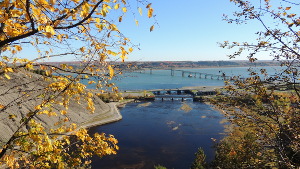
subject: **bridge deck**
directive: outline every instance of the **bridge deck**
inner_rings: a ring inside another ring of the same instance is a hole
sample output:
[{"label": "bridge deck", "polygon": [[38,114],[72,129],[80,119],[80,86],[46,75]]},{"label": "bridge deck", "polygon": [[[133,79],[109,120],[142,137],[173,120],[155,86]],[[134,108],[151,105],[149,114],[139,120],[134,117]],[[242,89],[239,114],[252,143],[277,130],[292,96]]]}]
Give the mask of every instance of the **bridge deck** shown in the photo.
[{"label": "bridge deck", "polygon": [[155,98],[193,98],[193,96],[191,95],[155,95]]},{"label": "bridge deck", "polygon": [[222,86],[193,86],[189,87],[185,87],[172,89],[157,89],[145,90],[148,91],[152,92],[159,91],[176,91],[180,90],[183,91],[192,90],[205,91],[203,92],[208,91],[215,91],[216,89],[220,89],[224,87]]}]

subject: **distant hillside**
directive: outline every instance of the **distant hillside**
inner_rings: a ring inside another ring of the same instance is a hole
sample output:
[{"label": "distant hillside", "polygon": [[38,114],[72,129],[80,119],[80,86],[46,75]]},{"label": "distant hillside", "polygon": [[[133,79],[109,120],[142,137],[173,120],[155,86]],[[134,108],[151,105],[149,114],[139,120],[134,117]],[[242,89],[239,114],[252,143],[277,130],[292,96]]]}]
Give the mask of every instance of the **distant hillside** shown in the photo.
[{"label": "distant hillside", "polygon": [[128,62],[122,63],[118,62],[112,63],[115,65],[121,68],[126,68],[131,63],[132,67],[140,69],[143,68],[163,69],[178,68],[200,68],[219,67],[239,67],[268,66],[279,66],[280,64],[279,62],[275,61],[258,61],[254,63],[250,63],[249,61],[160,61],[162,62],[154,61],[149,62]]},{"label": "distant hillside", "polygon": [[[112,66],[113,65],[118,68],[123,69],[128,69],[128,67],[131,67],[131,69],[141,69],[146,68],[161,69],[182,68],[200,68],[221,67],[244,67],[265,66],[278,66],[281,64],[277,61],[267,60],[265,61],[256,61],[255,63],[251,63],[248,61],[154,61],[136,62],[132,62],[128,61],[124,62],[110,62]],[[80,68],[81,63],[79,62],[47,62],[47,64],[51,65],[58,66],[62,64],[67,64],[74,67],[75,68]]]}]

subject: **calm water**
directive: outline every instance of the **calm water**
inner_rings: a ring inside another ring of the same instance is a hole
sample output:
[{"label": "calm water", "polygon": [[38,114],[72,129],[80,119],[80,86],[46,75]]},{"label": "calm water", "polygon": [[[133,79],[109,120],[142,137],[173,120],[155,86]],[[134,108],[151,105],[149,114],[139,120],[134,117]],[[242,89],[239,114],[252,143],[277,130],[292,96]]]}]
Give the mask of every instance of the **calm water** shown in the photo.
[{"label": "calm water", "polygon": [[208,156],[208,160],[212,160],[213,156],[213,142],[211,138],[219,139],[222,137],[223,127],[220,123],[223,117],[218,111],[216,111],[206,104],[193,102],[190,100],[184,102],[194,109],[188,112],[179,109],[184,103],[178,100],[173,102],[167,101],[162,102],[158,100],[150,103],[148,107],[138,106],[142,103],[135,103],[127,104],[125,108],[121,109],[123,119],[118,122],[90,129],[90,133],[99,132],[103,132],[113,134],[119,141],[120,150],[117,155],[106,157],[100,160],[95,158],[92,164],[93,168],[103,168],[107,169],[116,168],[153,168],[154,165],[160,164],[170,168],[189,168],[193,161],[195,153],[199,147],[203,147]]},{"label": "calm water", "polygon": [[[113,81],[116,83],[120,90],[132,90],[155,89],[171,89],[178,88],[186,86],[220,86],[224,85],[223,80],[211,79],[204,79],[203,76],[201,80],[198,74],[196,78],[191,78],[187,77],[188,73],[184,76],[186,77],[182,77],[182,73],[176,70],[174,76],[171,76],[171,70],[153,70],[151,75],[149,70],[144,73],[126,73],[123,75],[118,77]],[[227,76],[234,76],[249,77],[249,73],[246,67],[239,67],[237,68],[220,68],[198,69],[185,69],[184,70],[193,72],[210,73],[208,74],[222,75],[223,71]],[[266,67],[270,75],[271,75],[278,71],[281,67]],[[254,70],[259,70],[263,67],[258,67]]]},{"label": "calm water", "polygon": [[[185,112],[179,108],[184,104],[180,100],[174,101],[166,101],[162,102],[157,100],[146,106],[141,106],[140,103],[133,103],[127,104],[125,108],[119,109],[124,118],[119,122],[91,128],[90,133],[103,132],[114,135],[119,141],[120,150],[117,155],[104,157],[103,159],[95,158],[92,164],[93,168],[115,169],[130,168],[153,168],[154,165],[162,165],[168,168],[181,169],[189,168],[194,158],[194,154],[199,147],[203,147],[207,155],[208,161],[212,160],[214,156],[213,146],[213,142],[211,138],[222,139],[223,125],[220,123],[224,117],[210,106],[199,102],[192,102],[190,99],[185,102],[193,109],[189,112]],[[170,76],[171,70],[153,70],[152,75],[150,72],[140,73],[127,73],[114,80],[121,90],[165,89],[177,88],[187,86],[223,86],[223,80],[218,80],[182,77],[180,72],[175,72],[175,76]],[[245,77],[249,76],[246,68],[215,68],[213,69],[193,69],[189,71],[216,74],[221,74],[225,72],[227,76],[240,76]],[[273,68],[267,68],[272,75],[275,71]]]}]

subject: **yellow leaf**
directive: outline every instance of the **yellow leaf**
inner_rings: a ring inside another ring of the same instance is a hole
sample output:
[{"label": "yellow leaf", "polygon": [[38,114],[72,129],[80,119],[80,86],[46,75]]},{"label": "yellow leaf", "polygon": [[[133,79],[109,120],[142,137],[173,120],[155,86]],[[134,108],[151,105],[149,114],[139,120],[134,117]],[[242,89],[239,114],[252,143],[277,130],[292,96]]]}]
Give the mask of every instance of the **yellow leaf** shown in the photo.
[{"label": "yellow leaf", "polygon": [[290,10],[292,8],[290,7],[286,7],[285,11],[286,10]]},{"label": "yellow leaf", "polygon": [[88,97],[93,97],[93,93],[89,92],[87,93]]},{"label": "yellow leaf", "polygon": [[149,3],[146,7],[146,8],[150,8],[152,4],[153,3]]},{"label": "yellow leaf", "polygon": [[49,5],[49,3],[45,0],[39,0],[40,2],[38,3],[45,5]]},{"label": "yellow leaf", "polygon": [[22,47],[18,45],[16,45],[14,46],[17,51],[21,51],[22,49]]},{"label": "yellow leaf", "polygon": [[150,32],[152,32],[154,30],[154,26],[153,24],[150,28]]},{"label": "yellow leaf", "polygon": [[57,35],[57,39],[60,41],[62,41],[62,35],[58,34],[60,35]]},{"label": "yellow leaf", "polygon": [[112,24],[111,23],[110,28],[112,31],[118,31],[118,29],[116,25]]},{"label": "yellow leaf", "polygon": [[127,12],[127,8],[125,7],[123,7],[122,10],[125,14]]},{"label": "yellow leaf", "polygon": [[11,79],[9,75],[5,74],[4,75],[7,79]]},{"label": "yellow leaf", "polygon": [[85,3],[82,7],[82,8],[84,12],[85,13],[89,13],[90,7],[91,6],[87,3]]},{"label": "yellow leaf", "polygon": [[114,75],[114,70],[111,66],[110,64],[108,67],[109,71],[109,75],[111,79]]},{"label": "yellow leaf", "polygon": [[53,5],[56,3],[56,0],[50,0],[50,4]]},{"label": "yellow leaf", "polygon": [[153,15],[153,8],[149,8],[148,11],[148,18],[151,18]]},{"label": "yellow leaf", "polygon": [[25,67],[29,69],[33,70],[33,66],[30,62],[28,65],[27,63]]},{"label": "yellow leaf", "polygon": [[6,72],[13,72],[13,69],[9,67],[8,67],[3,70]]},{"label": "yellow leaf", "polygon": [[42,109],[41,105],[38,105],[34,108],[37,110],[41,110]]},{"label": "yellow leaf", "polygon": [[126,61],[124,60],[127,59],[126,55],[122,55],[120,56],[122,60],[122,62]]},{"label": "yellow leaf", "polygon": [[129,52],[132,52],[133,50],[133,48],[129,48]]},{"label": "yellow leaf", "polygon": [[138,20],[135,20],[136,25],[138,26],[139,24]]},{"label": "yellow leaf", "polygon": [[120,4],[116,4],[114,7],[114,9],[119,9]]},{"label": "yellow leaf", "polygon": [[2,59],[6,61],[10,61],[8,57],[6,56],[2,56]]},{"label": "yellow leaf", "polygon": [[63,110],[60,111],[62,115],[68,114],[67,113],[67,111]]},{"label": "yellow leaf", "polygon": [[81,47],[80,50],[82,52],[86,51],[85,50],[85,47]]},{"label": "yellow leaf", "polygon": [[3,109],[5,106],[1,104],[0,105],[0,109]]},{"label": "yellow leaf", "polygon": [[9,115],[9,119],[15,119],[17,117],[15,115],[11,114]]},{"label": "yellow leaf", "polygon": [[98,23],[100,23],[101,19],[100,21],[100,18],[95,18],[95,21]]},{"label": "yellow leaf", "polygon": [[139,13],[142,17],[142,8],[139,7],[138,10]]},{"label": "yellow leaf", "polygon": [[52,26],[48,25],[45,27],[45,31],[53,35],[55,34],[54,28]]}]

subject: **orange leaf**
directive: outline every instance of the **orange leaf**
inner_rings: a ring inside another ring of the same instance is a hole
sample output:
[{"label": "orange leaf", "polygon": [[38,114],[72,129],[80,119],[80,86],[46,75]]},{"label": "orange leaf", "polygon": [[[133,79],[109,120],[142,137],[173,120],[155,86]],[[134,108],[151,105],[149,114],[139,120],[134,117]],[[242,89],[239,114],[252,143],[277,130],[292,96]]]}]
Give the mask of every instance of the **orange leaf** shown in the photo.
[{"label": "orange leaf", "polygon": [[154,30],[154,26],[153,24],[150,28],[150,32],[152,32]]}]

